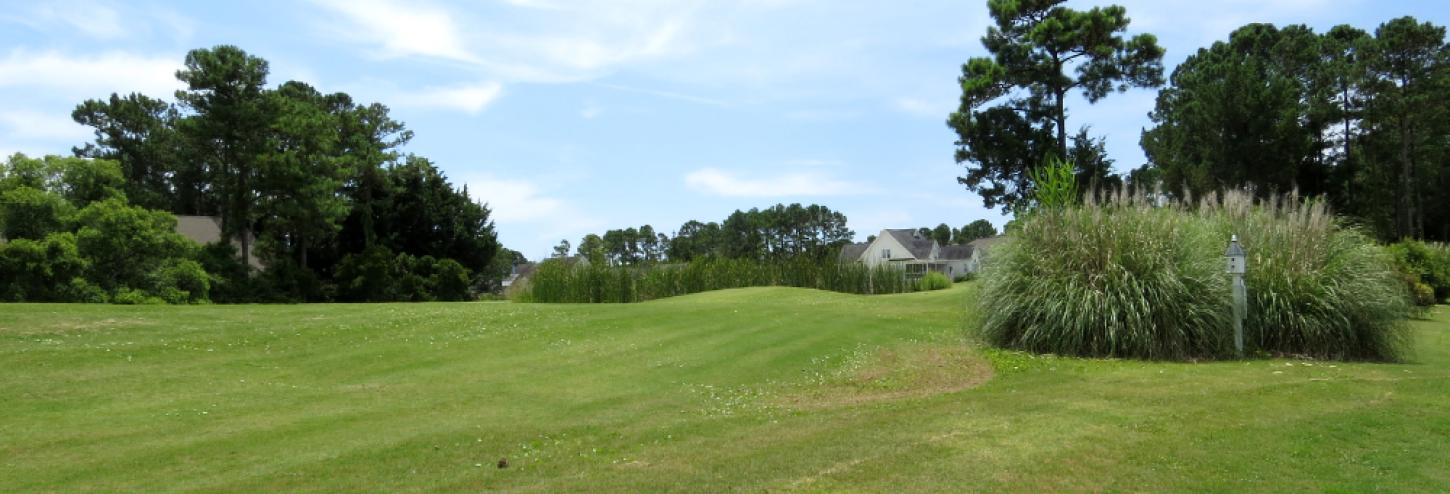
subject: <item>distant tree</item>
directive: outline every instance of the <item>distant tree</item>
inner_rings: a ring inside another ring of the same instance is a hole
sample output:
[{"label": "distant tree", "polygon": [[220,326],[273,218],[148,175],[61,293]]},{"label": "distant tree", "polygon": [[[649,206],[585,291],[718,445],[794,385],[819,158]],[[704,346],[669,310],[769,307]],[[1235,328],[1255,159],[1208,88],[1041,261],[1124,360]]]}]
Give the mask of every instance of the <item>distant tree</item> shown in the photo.
[{"label": "distant tree", "polygon": [[866,239],[866,243],[871,243],[875,241],[877,237],[876,235],[868,235]]},{"label": "distant tree", "polygon": [[931,238],[939,243],[937,244],[944,246],[950,244],[952,239],[952,228],[943,222],[931,231],[930,239]]},{"label": "distant tree", "polygon": [[[1446,149],[1450,142],[1450,112],[1445,103],[1450,96],[1450,47],[1445,44],[1446,28],[1428,23],[1421,23],[1410,17],[1402,17],[1381,25],[1368,45],[1365,67],[1371,80],[1365,89],[1371,94],[1367,126],[1373,129],[1375,140],[1385,144],[1390,152],[1384,162],[1398,165],[1391,168],[1397,179],[1395,232],[1400,237],[1424,238],[1424,230],[1426,185],[1440,182],[1441,188],[1430,193],[1445,197]],[[1445,233],[1439,235],[1450,233],[1450,226],[1444,226]],[[1449,207],[1450,201],[1437,201]]]},{"label": "distant tree", "polygon": [[557,258],[561,258],[568,257],[571,246],[569,241],[566,238],[565,240],[561,240],[559,244],[553,248],[553,253],[552,257]]},{"label": "distant tree", "polygon": [[76,156],[117,161],[123,173],[125,193],[130,203],[150,209],[159,209],[184,214],[197,214],[209,208],[202,205],[203,178],[199,169],[188,165],[183,158],[186,150],[174,125],[181,115],[172,104],[136,93],[123,97],[113,93],[108,100],[86,100],[72,112],[73,121],[93,128],[96,136],[95,143],[72,149]]},{"label": "distant tree", "polygon": [[335,102],[346,95],[324,96],[306,83],[290,81],[268,95],[269,110],[274,116],[266,150],[257,157],[258,176],[256,180],[259,196],[257,207],[259,217],[265,220],[264,238],[268,244],[272,260],[286,257],[297,261],[300,268],[307,271],[309,265],[308,250],[336,235],[340,223],[349,213],[349,202],[338,192],[345,178],[345,171],[340,167],[338,134],[339,116],[333,112]]},{"label": "distant tree", "polygon": [[667,255],[670,260],[677,262],[689,262],[695,259],[718,255],[720,244],[720,225],[714,222],[706,223],[690,220],[680,227],[668,244]]},{"label": "distant tree", "polygon": [[180,130],[196,153],[189,157],[206,164],[211,186],[218,191],[223,235],[240,239],[242,260],[249,258],[255,219],[257,158],[264,150],[271,119],[265,104],[265,86],[269,70],[267,62],[231,45],[222,45],[209,49],[195,49],[187,54],[184,69],[177,72],[176,77],[187,85],[187,89],[175,92],[178,101],[195,115],[179,121]]},{"label": "distant tree", "polygon": [[607,263],[607,255],[602,238],[592,233],[585,236],[579,243],[577,247],[577,255],[588,260],[592,264],[597,264],[602,265]]},{"label": "distant tree", "polygon": [[998,233],[994,225],[985,219],[979,219],[966,225],[959,230],[957,236],[953,239],[953,243],[958,244],[966,244],[978,239],[996,236]]},{"label": "distant tree", "polygon": [[1220,190],[1250,184],[1257,186],[1262,196],[1274,191],[1286,192],[1296,187],[1317,188],[1319,184],[1303,183],[1301,170],[1314,165],[1319,154],[1316,137],[1327,129],[1309,126],[1304,76],[1313,69],[1311,55],[1317,55],[1316,36],[1301,25],[1282,30],[1267,24],[1250,24],[1233,32],[1228,43],[1220,42],[1191,56],[1173,72],[1172,85],[1160,92],[1156,108],[1149,116],[1158,125],[1143,133],[1142,145],[1152,165],[1162,170],[1164,183],[1174,194],[1200,196]]},{"label": "distant tree", "polygon": [[1066,0],[992,0],[988,2],[989,13],[996,23],[982,40],[992,58],[972,58],[963,67],[961,105],[946,122],[958,133],[956,161],[966,165],[968,173],[957,180],[982,196],[987,207],[1017,207],[1028,198],[1026,174],[1050,156],[1069,158],[1065,100],[1070,92],[1079,91],[1093,104],[1113,92],[1136,87],[1154,88],[1163,85],[1162,49],[1151,34],[1141,34],[1126,40],[1120,36],[1129,24],[1124,7],[1116,6],[1079,11],[1060,6]]}]

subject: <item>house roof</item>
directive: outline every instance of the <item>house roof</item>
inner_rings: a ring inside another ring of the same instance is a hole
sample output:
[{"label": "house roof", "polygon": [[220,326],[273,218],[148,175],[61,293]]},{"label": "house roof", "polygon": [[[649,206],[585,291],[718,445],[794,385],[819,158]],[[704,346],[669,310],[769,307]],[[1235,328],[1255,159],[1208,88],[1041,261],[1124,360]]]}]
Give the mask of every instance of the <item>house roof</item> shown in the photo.
[{"label": "house roof", "polygon": [[966,260],[970,259],[974,248],[972,245],[951,245],[940,248],[938,256],[938,260]]},{"label": "house roof", "polygon": [[907,229],[889,229],[884,231],[893,237],[900,244],[907,249],[914,258],[922,260],[929,259],[931,255],[932,247],[936,244],[935,240],[920,237],[917,230]]},{"label": "house roof", "polygon": [[839,256],[839,260],[842,262],[850,262],[858,260],[868,249],[870,245],[869,243],[858,243],[856,244],[849,244],[842,247]]}]

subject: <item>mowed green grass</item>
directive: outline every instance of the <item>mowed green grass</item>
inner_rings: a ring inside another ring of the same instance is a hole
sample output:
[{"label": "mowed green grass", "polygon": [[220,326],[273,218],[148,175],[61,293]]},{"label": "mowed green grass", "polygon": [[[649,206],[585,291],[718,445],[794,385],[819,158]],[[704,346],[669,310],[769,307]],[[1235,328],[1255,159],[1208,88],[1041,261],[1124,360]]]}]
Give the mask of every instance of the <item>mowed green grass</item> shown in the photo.
[{"label": "mowed green grass", "polygon": [[782,287],[730,290],[629,305],[517,305],[508,303],[164,307],[0,304],[0,492],[1111,492],[1450,492],[1450,310],[1439,306],[1428,320],[1416,321],[1416,361],[1402,365],[1261,360],[1199,364],[1061,359],[974,349],[963,341],[964,311],[973,288],[960,286],[950,291],[867,297]]}]

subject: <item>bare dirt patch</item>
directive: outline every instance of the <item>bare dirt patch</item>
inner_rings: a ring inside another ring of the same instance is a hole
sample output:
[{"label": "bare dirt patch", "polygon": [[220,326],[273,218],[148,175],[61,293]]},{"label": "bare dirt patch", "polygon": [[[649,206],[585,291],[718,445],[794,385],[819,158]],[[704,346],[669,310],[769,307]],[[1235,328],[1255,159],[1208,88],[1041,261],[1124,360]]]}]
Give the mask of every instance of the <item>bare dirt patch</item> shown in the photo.
[{"label": "bare dirt patch", "polygon": [[969,346],[945,346],[916,345],[898,349],[880,349],[863,353],[851,360],[837,375],[818,386],[777,396],[782,405],[802,409],[815,409],[867,404],[902,399],[926,397],[962,391],[976,387],[990,380],[993,374],[991,363]]}]

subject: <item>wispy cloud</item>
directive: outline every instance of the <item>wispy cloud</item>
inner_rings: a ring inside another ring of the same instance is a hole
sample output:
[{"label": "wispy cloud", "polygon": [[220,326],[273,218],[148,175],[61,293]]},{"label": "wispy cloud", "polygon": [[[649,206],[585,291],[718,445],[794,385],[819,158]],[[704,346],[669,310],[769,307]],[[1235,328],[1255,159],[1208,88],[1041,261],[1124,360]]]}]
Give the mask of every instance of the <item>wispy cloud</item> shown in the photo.
[{"label": "wispy cloud", "polygon": [[343,22],[328,27],[351,41],[377,46],[382,57],[426,57],[456,63],[508,81],[529,82],[559,82],[589,80],[608,74],[617,67],[640,60],[665,56],[688,49],[681,39],[689,24],[690,14],[698,2],[593,2],[560,4],[534,0],[510,0],[504,8],[489,10],[393,0],[311,0],[314,4],[341,14]]},{"label": "wispy cloud", "polygon": [[8,128],[7,137],[22,140],[59,140],[82,141],[92,136],[90,129],[80,125],[64,115],[28,110],[0,112],[0,127]]},{"label": "wispy cloud", "polygon": [[481,176],[467,182],[471,196],[478,200],[486,202],[492,211],[492,218],[499,223],[525,223],[548,219],[556,219],[567,213],[564,200],[546,196],[542,188],[532,181],[521,179],[502,179],[489,176]]},{"label": "wispy cloud", "polygon": [[459,34],[461,30],[451,15],[441,8],[418,2],[399,2],[387,0],[312,0],[318,4],[342,14],[354,25],[354,29],[342,29],[338,30],[360,41],[380,45],[384,57],[426,56],[468,62],[477,61],[466,48],[463,38]]},{"label": "wispy cloud", "polygon": [[399,95],[394,98],[398,105],[456,109],[475,115],[501,96],[504,87],[498,83],[482,83],[478,84],[446,88],[430,88],[417,93],[403,94]]},{"label": "wispy cloud", "polygon": [[684,178],[686,185],[693,189],[706,193],[726,197],[778,197],[801,196],[832,196],[869,194],[873,192],[871,188],[863,185],[834,179],[818,173],[793,173],[772,177],[744,178],[713,168],[705,168],[687,174]]},{"label": "wispy cloud", "polygon": [[52,51],[39,53],[16,49],[0,61],[0,88],[25,86],[42,93],[62,93],[67,97],[101,97],[112,92],[122,93],[139,92],[154,96],[169,96],[174,90],[184,88],[174,75],[181,67],[181,57],[152,58],[123,52],[109,52],[91,56],[71,56]]},{"label": "wispy cloud", "polygon": [[118,38],[129,34],[119,14],[115,9],[93,1],[83,0],[64,0],[38,3],[29,9],[21,9],[2,17],[40,30],[49,30],[53,26],[67,26],[81,33],[95,38],[108,39]]}]

